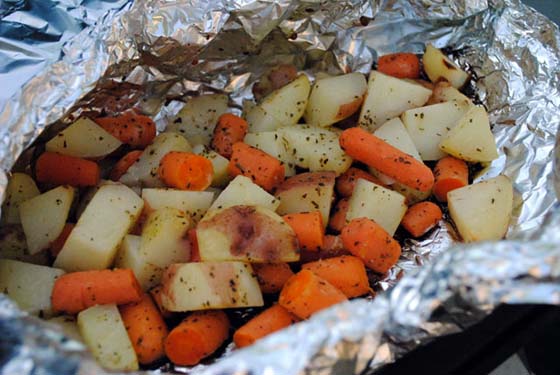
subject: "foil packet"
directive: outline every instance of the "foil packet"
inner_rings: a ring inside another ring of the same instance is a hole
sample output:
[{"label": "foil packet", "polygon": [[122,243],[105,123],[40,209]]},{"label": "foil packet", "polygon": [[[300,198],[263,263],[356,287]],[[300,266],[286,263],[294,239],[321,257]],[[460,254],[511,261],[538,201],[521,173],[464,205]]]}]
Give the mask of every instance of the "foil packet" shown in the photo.
[{"label": "foil packet", "polygon": [[[53,19],[40,12],[27,15],[25,2],[12,2],[20,14],[16,23],[27,30],[40,25],[64,31],[63,19],[84,20],[80,27],[92,24],[62,45],[61,53],[42,68],[22,76],[17,53],[10,55],[14,63],[3,65],[3,80],[26,82],[12,97],[0,103],[0,196],[4,194],[8,173],[17,161],[25,162],[25,149],[78,116],[90,112],[116,113],[133,106],[155,117],[160,131],[188,98],[202,93],[221,92],[229,94],[232,107],[240,111],[245,100],[251,98],[251,86],[266,70],[281,63],[292,63],[312,77],[317,73],[368,72],[378,55],[401,51],[421,53],[428,42],[444,49],[474,76],[468,88],[487,107],[501,156],[477,175],[476,181],[503,173],[513,180],[515,192],[514,216],[506,241],[455,246],[453,229],[444,223],[421,241],[407,240],[400,263],[376,286],[385,291],[372,300],[354,300],[319,313],[311,319],[265,338],[254,346],[234,351],[230,345],[218,360],[191,368],[167,366],[147,373],[175,372],[197,374],[281,374],[372,373],[414,348],[441,335],[457,332],[482,319],[501,303],[535,303],[560,304],[560,206],[557,202],[560,174],[555,162],[560,151],[555,145],[560,119],[560,34],[557,27],[545,17],[517,0],[346,0],[340,1],[194,0],[80,1],[58,1],[57,11],[69,15]],[[30,374],[103,373],[81,344],[65,337],[58,328],[22,313],[4,296],[0,294],[0,374]],[[40,34],[27,36],[21,43],[40,49],[44,42]],[[112,9],[94,23],[86,9]],[[16,17],[8,11],[0,14],[4,25],[7,17]],[[0,45],[0,53],[12,51],[10,46]],[[14,27],[12,33],[17,36],[21,28]]]}]

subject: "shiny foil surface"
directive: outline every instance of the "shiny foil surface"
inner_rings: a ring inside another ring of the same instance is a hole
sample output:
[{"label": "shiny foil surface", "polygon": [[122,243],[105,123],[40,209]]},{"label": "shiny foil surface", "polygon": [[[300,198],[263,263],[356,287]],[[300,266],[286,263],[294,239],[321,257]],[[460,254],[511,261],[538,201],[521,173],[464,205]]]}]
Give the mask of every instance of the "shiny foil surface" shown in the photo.
[{"label": "shiny foil surface", "polygon": [[[7,174],[26,147],[85,112],[115,113],[134,106],[155,117],[160,131],[188,98],[201,93],[222,92],[230,95],[232,107],[239,112],[245,100],[251,98],[251,85],[268,69],[280,63],[292,63],[312,77],[318,72],[339,73],[353,71],[368,72],[378,55],[401,51],[421,53],[428,42],[444,49],[476,78],[467,87],[487,107],[501,156],[475,178],[479,180],[503,173],[512,179],[515,191],[514,214],[507,241],[466,245],[455,244],[453,227],[444,223],[420,240],[406,240],[400,262],[377,286],[381,293],[373,300],[356,300],[334,307],[242,350],[227,349],[222,357],[191,369],[169,366],[155,371],[200,374],[334,374],[371,373],[417,346],[440,335],[459,331],[483,318],[501,303],[537,303],[560,304],[560,208],[556,197],[560,174],[553,161],[560,151],[555,146],[560,119],[560,34],[552,22],[516,0],[346,0],[340,1],[192,0],[82,1],[62,0],[53,3],[59,17],[49,18],[24,1],[5,2],[17,11],[1,13],[3,29],[11,31],[13,40],[25,35],[26,46],[0,43],[0,53],[11,58],[0,64],[1,81],[26,83],[0,104],[0,158],[1,162],[0,195],[5,190]],[[23,313],[4,297],[0,295],[0,347],[4,356],[0,373],[15,374],[103,373],[79,343],[65,338],[56,328]],[[64,30],[72,19],[75,37],[60,38],[62,51],[58,55],[42,50],[51,40],[44,36]],[[33,62],[33,52],[44,59],[40,66]],[[94,15],[110,10],[95,23]],[[28,63],[32,71],[21,70]]]}]

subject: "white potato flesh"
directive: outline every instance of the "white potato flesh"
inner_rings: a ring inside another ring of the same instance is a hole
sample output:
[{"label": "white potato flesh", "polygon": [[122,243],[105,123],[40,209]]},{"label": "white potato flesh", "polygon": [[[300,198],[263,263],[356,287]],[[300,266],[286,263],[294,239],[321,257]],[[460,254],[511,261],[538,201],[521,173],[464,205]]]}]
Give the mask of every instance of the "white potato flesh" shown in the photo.
[{"label": "white potato flesh", "polygon": [[159,284],[163,272],[163,268],[153,264],[148,261],[147,254],[141,252],[141,236],[131,235],[127,235],[124,239],[117,254],[115,262],[115,268],[131,269],[143,290],[146,291]]},{"label": "white potato flesh", "polygon": [[435,83],[442,80],[448,81],[452,86],[459,89],[465,84],[469,77],[469,74],[464,71],[446,56],[438,49],[429,44],[428,44],[422,59],[424,70],[431,81]]},{"label": "white potato flesh", "polygon": [[23,173],[13,173],[9,179],[5,194],[5,199],[2,205],[2,213],[1,224],[20,224],[20,220],[19,207],[22,202],[37,196],[41,193],[40,192],[36,185],[34,180],[28,175]]},{"label": "white potato flesh", "polygon": [[295,165],[308,169],[312,172],[328,171],[332,171],[339,175],[343,173],[350,167],[352,160],[341,148],[339,142],[339,134],[333,130],[325,128],[302,125],[279,128],[278,132],[285,141],[286,139],[288,154],[293,155]]},{"label": "white potato flesh", "polygon": [[375,135],[396,148],[412,156],[418,160],[421,160],[419,153],[413,141],[402,122],[399,118],[395,118],[385,123],[374,132]]},{"label": "white potato flesh", "polygon": [[447,81],[441,81],[436,83],[433,90],[432,96],[427,104],[434,104],[446,102],[451,101],[456,101],[461,102],[468,103],[469,107],[474,105],[470,99],[455,88]]},{"label": "white potato flesh", "polygon": [[456,126],[461,118],[468,110],[468,106],[463,103],[453,101],[426,106],[406,111],[400,116],[422,159],[427,161],[434,160],[438,160],[444,157],[445,153],[441,151],[439,145],[442,139],[444,139],[450,130]]},{"label": "white potato flesh", "polygon": [[136,193],[129,188],[121,184],[108,184],[100,187],[74,227],[55,261],[55,266],[69,271],[80,271],[109,268],[112,264],[120,244],[125,236],[136,222],[143,208],[144,202]]},{"label": "white potato flesh", "polygon": [[234,178],[216,199],[208,210],[209,212],[238,205],[254,205],[263,207],[275,211],[280,204],[279,200],[254,183],[249,178],[239,175]]},{"label": "white potato flesh", "polygon": [[427,102],[431,95],[432,91],[418,84],[392,77],[376,71],[371,71],[368,84],[368,91],[362,107],[359,120],[358,125],[373,131],[387,121],[398,116],[407,110],[422,106]]},{"label": "white potato flesh", "polygon": [[118,309],[116,305],[112,304],[106,305],[96,305],[80,312],[77,319],[79,330],[84,342],[96,360],[104,367],[111,370],[136,370],[139,368],[137,358]]},{"label": "white potato flesh", "polygon": [[0,227],[0,259],[10,259],[38,265],[47,265],[51,263],[49,251],[42,251],[35,254],[29,254],[26,241],[25,235],[21,226],[19,225],[5,225]]},{"label": "white potato flesh", "polygon": [[227,185],[231,178],[227,170],[229,162],[229,160],[221,155],[205,146],[200,144],[194,146],[192,151],[196,154],[203,156],[211,161],[213,168],[213,175],[212,179],[211,186],[216,187],[222,187]]},{"label": "white potato flesh", "polygon": [[350,73],[343,75],[323,78],[315,83],[312,89],[304,116],[306,123],[315,126],[329,126],[350,116],[359,110],[367,90],[367,83],[363,73]]},{"label": "white potato flesh", "polygon": [[227,95],[219,94],[211,94],[191,98],[184,106],[173,120],[167,126],[166,132],[177,132],[184,136],[193,145],[201,144],[205,145],[209,145],[212,138],[215,127],[220,116],[228,111],[228,99]]},{"label": "white potato flesh", "polygon": [[286,124],[284,124],[273,116],[272,113],[266,111],[259,105],[255,105],[248,109],[245,118],[249,126],[249,132],[263,132],[272,131]]},{"label": "white potato flesh", "polygon": [[187,233],[190,226],[190,220],[183,211],[175,208],[165,207],[150,213],[146,221],[142,230],[140,248],[141,256],[145,258],[147,262],[162,268],[174,263],[187,262],[190,258],[190,248],[186,239]]},{"label": "white potato flesh", "polygon": [[500,240],[506,235],[511,218],[513,203],[513,189],[511,181],[508,177],[501,175],[500,176],[450,191],[447,195],[450,215],[464,241],[468,242],[492,240]]},{"label": "white potato flesh", "polygon": [[77,325],[77,321],[75,317],[67,315],[60,315],[62,316],[55,317],[47,320],[47,322],[58,326],[64,335],[74,340],[80,342],[84,342],[81,336]]},{"label": "white potato flesh", "polygon": [[252,263],[269,263],[292,262],[299,260],[299,255],[297,238],[292,228],[278,215],[274,212],[259,206],[234,206],[225,209],[214,211],[198,224],[196,231],[199,253],[201,261],[244,261]]},{"label": "white potato flesh", "polygon": [[45,316],[47,317],[53,314],[51,302],[51,297],[52,289],[57,278],[66,273],[60,269],[37,265],[12,260],[0,259],[0,291],[16,302],[19,308],[33,315]]},{"label": "white potato flesh", "polygon": [[[296,79],[284,86],[274,91],[264,98],[259,105],[266,115],[268,113],[281,123],[283,126],[296,124],[302,116],[307,105],[309,95],[311,88],[309,80],[305,74],[301,74]],[[253,127],[249,124],[250,131],[256,131]]]},{"label": "white potato flesh", "polygon": [[180,312],[201,310],[260,306],[264,305],[260,288],[250,264],[241,262],[205,262],[199,263],[175,264],[168,267],[164,273],[162,281],[163,288],[161,294],[162,305],[167,311]]},{"label": "white potato flesh", "polygon": [[28,250],[30,254],[34,254],[49,247],[50,243],[56,239],[62,231],[67,220],[68,216],[74,197],[74,189],[69,186],[59,186],[40,195],[25,201],[20,204],[20,217],[23,229],[26,237]]},{"label": "white potato flesh", "polygon": [[390,188],[395,191],[401,194],[405,197],[405,201],[408,206],[418,203],[425,200],[429,198],[431,194],[431,190],[425,191],[425,192],[418,190],[412,188],[400,183],[396,182],[391,184]]},{"label": "white potato flesh", "polygon": [[128,186],[151,187],[160,187],[164,186],[163,182],[159,179],[158,170],[161,159],[168,153],[173,151],[184,152],[191,152],[192,149],[188,141],[178,133],[167,132],[159,134],[154,140],[153,143],[146,147],[139,159],[134,163],[120,179],[120,182]]},{"label": "white potato flesh", "polygon": [[490,127],[488,115],[483,107],[477,106],[471,108],[459,121],[458,125],[449,132],[441,141],[439,145],[440,149],[445,152],[460,159],[472,162],[489,162],[499,157],[495,139]]},{"label": "white potato flesh", "polygon": [[291,176],[295,175],[295,168],[294,155],[288,152],[287,141],[282,136],[279,131],[263,131],[265,132],[247,133],[244,139],[244,143],[259,149],[270,155],[275,157],[283,163],[285,167],[285,176]]},{"label": "white potato flesh", "polygon": [[105,156],[113,152],[121,146],[122,142],[109,133],[93,121],[87,118],[80,118],[46,143],[46,151],[59,153],[65,155],[83,158],[96,158]]},{"label": "white potato flesh", "polygon": [[193,224],[197,223],[205,214],[213,202],[214,196],[214,192],[204,191],[190,191],[173,189],[151,188],[142,189],[142,197],[147,208],[154,210],[168,207],[178,209],[187,214]]},{"label": "white potato flesh", "polygon": [[386,230],[392,236],[395,232],[407,210],[407,206],[405,202],[405,197],[400,193],[393,191],[371,182],[363,179],[359,179],[349,200],[348,209],[346,219],[348,223],[352,219],[365,217],[374,221]]}]

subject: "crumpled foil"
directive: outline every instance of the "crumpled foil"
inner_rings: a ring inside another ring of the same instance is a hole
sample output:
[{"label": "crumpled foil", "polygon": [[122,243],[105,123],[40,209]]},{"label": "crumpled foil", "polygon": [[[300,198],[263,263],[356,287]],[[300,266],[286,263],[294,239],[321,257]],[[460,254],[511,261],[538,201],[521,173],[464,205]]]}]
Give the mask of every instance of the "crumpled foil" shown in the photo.
[{"label": "crumpled foil", "polygon": [[[424,342],[441,335],[456,332],[483,318],[501,303],[535,303],[560,304],[560,208],[556,196],[560,183],[560,171],[553,162],[560,153],[555,143],[560,120],[560,34],[552,22],[517,0],[350,0],[336,1],[198,0],[76,1],[65,0],[54,3],[59,17],[47,17],[48,12],[30,11],[37,2],[14,0],[0,10],[4,28],[16,41],[19,33],[28,32],[20,47],[0,43],[0,51],[12,60],[0,66],[2,79],[26,84],[0,105],[0,197],[4,192],[8,173],[18,158],[45,130],[60,127],[82,113],[97,112],[115,113],[134,106],[155,117],[160,130],[188,98],[201,93],[222,92],[230,94],[231,106],[240,110],[244,99],[251,98],[250,88],[263,72],[280,63],[292,63],[312,77],[319,71],[334,73],[353,71],[367,72],[378,55],[400,51],[422,52],[427,42],[445,49],[475,77],[468,88],[487,107],[501,156],[475,178],[479,180],[504,173],[513,180],[515,192],[514,216],[506,242],[454,245],[454,228],[444,223],[423,240],[406,240],[402,260],[377,286],[389,290],[372,300],[354,300],[319,313],[311,319],[270,336],[251,347],[237,351],[229,347],[218,361],[189,369],[168,367],[161,369],[194,374],[281,374],[372,373]],[[79,343],[64,337],[58,329],[21,312],[0,294],[0,374],[28,374],[103,373]],[[61,32],[72,24],[71,34],[91,23],[67,42],[38,69],[32,56],[45,56],[47,36]],[[443,319],[433,313],[442,308],[455,319]],[[92,18],[108,8],[112,10],[94,23]],[[27,63],[34,66],[32,73],[19,69]]]}]

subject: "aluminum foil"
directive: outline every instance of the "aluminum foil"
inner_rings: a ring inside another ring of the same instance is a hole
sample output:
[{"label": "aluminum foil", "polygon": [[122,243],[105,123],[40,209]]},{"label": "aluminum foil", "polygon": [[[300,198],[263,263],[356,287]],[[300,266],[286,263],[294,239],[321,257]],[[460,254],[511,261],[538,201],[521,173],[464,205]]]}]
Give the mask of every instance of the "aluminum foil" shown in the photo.
[{"label": "aluminum foil", "polygon": [[[312,77],[318,72],[368,71],[378,55],[398,51],[422,52],[427,42],[446,48],[475,78],[469,88],[488,109],[501,156],[476,177],[477,181],[503,172],[513,180],[516,193],[514,217],[506,242],[454,246],[453,228],[443,223],[421,241],[406,240],[402,261],[378,285],[380,289],[390,289],[373,300],[355,300],[319,313],[310,320],[263,339],[257,345],[238,351],[228,349],[215,364],[200,365],[192,369],[167,367],[163,369],[196,374],[223,374],[370,373],[422,343],[446,333],[456,332],[481,319],[501,303],[539,303],[560,304],[560,209],[556,196],[560,174],[552,162],[560,152],[555,143],[560,120],[560,32],[548,19],[515,0],[379,0],[310,1],[222,0],[138,0],[134,3],[114,1],[114,9],[62,46],[62,51],[43,66],[22,77],[16,63],[3,65],[1,78],[23,83],[29,75],[34,77],[1,105],[0,156],[1,163],[0,196],[5,189],[6,175],[22,152],[47,129],[58,128],[83,112],[117,112],[133,106],[156,118],[160,130],[188,97],[209,91],[230,93],[231,106],[240,110],[244,100],[250,98],[250,87],[265,70],[280,63],[293,63]],[[20,312],[0,294],[0,347],[5,355],[0,358],[1,373],[102,373],[80,344],[66,338],[55,328]],[[41,12],[32,14],[24,1],[9,2],[18,9],[17,23],[26,29],[65,30],[65,24],[58,19],[83,19],[84,24],[93,23],[85,9],[106,9],[100,0],[83,2],[57,1],[57,11],[66,17],[40,19]],[[29,47],[21,55],[21,62],[44,45],[44,34],[28,36]],[[14,12],[1,12],[2,22],[15,20]],[[437,308],[445,310],[450,319],[433,314]],[[13,51],[9,45],[0,44],[0,52]],[[18,53],[11,53],[12,62],[20,61]]]}]

